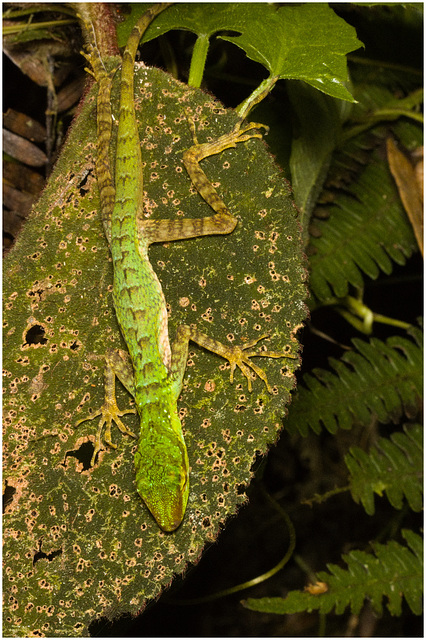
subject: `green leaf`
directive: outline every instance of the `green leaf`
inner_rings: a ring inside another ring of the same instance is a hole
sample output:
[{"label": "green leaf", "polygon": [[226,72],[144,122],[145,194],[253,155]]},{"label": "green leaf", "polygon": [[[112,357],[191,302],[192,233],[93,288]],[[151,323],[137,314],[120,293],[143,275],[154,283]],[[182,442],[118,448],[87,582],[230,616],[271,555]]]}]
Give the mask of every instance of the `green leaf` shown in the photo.
[{"label": "green leaf", "polygon": [[316,237],[312,238],[311,246],[315,252],[310,259],[311,273],[310,286],[317,299],[326,300],[336,296],[340,298],[347,295],[350,286],[363,287],[363,272],[373,279],[377,278],[381,271],[389,275],[392,271],[392,261],[402,266],[417,247],[414,235],[386,161],[376,152],[370,157],[370,163],[356,182],[352,184],[348,193],[340,192],[329,207],[330,217],[326,220],[315,220]]},{"label": "green leaf", "polygon": [[312,212],[328,171],[332,154],[336,147],[341,129],[341,124],[339,114],[339,106],[340,102],[304,83],[290,81],[287,85],[287,91],[291,102],[294,115],[293,122],[294,135],[292,143],[290,160],[291,180],[295,201],[301,212],[301,219],[304,236],[304,245],[308,243],[308,227]]},{"label": "green leaf", "polygon": [[423,429],[421,425],[408,425],[404,427],[405,433],[399,432],[392,434],[390,438],[381,438],[368,453],[357,447],[351,447],[350,452],[345,457],[345,462],[350,472],[350,482],[352,495],[357,504],[361,501],[368,515],[374,515],[374,493],[382,496],[385,491],[392,506],[398,509],[402,509],[404,495],[408,501],[410,508],[418,513],[422,508],[423,482]]},{"label": "green leaf", "polygon": [[[353,98],[345,86],[348,79],[345,54],[363,45],[356,37],[355,29],[340,18],[325,4],[313,3],[297,6],[276,7],[265,3],[220,3],[215,5],[199,3],[181,4],[174,5],[161,15],[144,35],[143,43],[174,29],[181,29],[193,32],[200,38],[208,39],[222,31],[240,31],[240,36],[220,36],[220,38],[233,43],[245,51],[249,58],[263,65],[273,77],[303,80],[322,92],[337,98],[354,102]],[[123,45],[134,23],[146,5],[140,8],[136,5],[132,7],[132,16],[119,29],[119,43]]]},{"label": "green leaf", "polygon": [[[97,421],[75,425],[78,419],[99,408],[103,400],[103,361],[100,357],[109,348],[124,347],[115,316],[111,295],[112,265],[101,224],[94,167],[95,139],[95,90],[86,97],[62,155],[35,210],[6,262],[4,282],[5,465],[3,478],[9,499],[3,519],[5,536],[3,557],[7,579],[4,631],[6,635],[82,636],[94,618],[138,612],[191,563],[197,562],[207,541],[214,541],[227,518],[247,499],[245,492],[254,459],[276,440],[294,381],[295,360],[257,358],[277,392],[268,394],[262,381],[254,381],[252,394],[239,372],[231,386],[226,362],[192,344],[179,405],[191,464],[189,504],[182,526],[171,535],[161,531],[136,493],[134,478],[134,441],[113,431],[117,448],[103,451],[95,467],[90,466]],[[239,343],[270,332],[269,349],[298,348],[294,335],[304,317],[305,274],[297,216],[288,187],[261,140],[252,140],[203,161],[203,168],[239,222],[231,237],[215,236],[152,246],[149,260],[160,278],[168,306],[170,336],[180,323],[194,323],[207,334],[223,342]],[[199,142],[231,130],[238,118],[207,94],[187,87],[161,71],[140,66],[134,79],[143,158],[146,213],[163,218],[201,217],[212,212],[193,188],[182,164],[182,152],[193,144],[184,109],[194,113]],[[130,396],[122,388],[118,389],[118,406],[126,408]],[[126,424],[135,432],[138,428],[136,416],[126,416]],[[115,81],[112,105],[116,115],[118,93]]]},{"label": "green leaf", "polygon": [[[398,120],[404,122],[403,118],[423,125],[423,115],[421,111],[423,100],[423,89],[417,89],[408,95],[396,98],[394,90],[376,83],[366,83],[362,81],[354,84],[354,95],[357,101],[357,105],[351,105],[351,125],[344,130],[343,140],[350,139],[369,129],[380,122],[390,122]],[[422,145],[422,128],[417,126],[417,146]],[[398,137],[395,125],[392,132]]]},{"label": "green leaf", "polygon": [[324,615],[335,609],[335,614],[342,614],[349,605],[352,613],[356,615],[360,612],[366,598],[370,600],[372,607],[378,615],[382,615],[382,601],[385,596],[388,610],[392,615],[401,616],[401,603],[404,596],[412,612],[417,615],[422,614],[423,559],[422,538],[411,531],[406,530],[401,533],[408,543],[408,547],[393,541],[384,544],[373,544],[374,555],[361,551],[354,551],[342,556],[348,567],[346,570],[332,564],[326,565],[330,573],[322,572],[317,573],[317,579],[327,584],[329,590],[318,595],[313,595],[307,591],[290,591],[286,598],[275,598],[249,599],[242,604],[247,608],[256,611],[283,615],[305,611],[310,612],[317,610]]},{"label": "green leaf", "polygon": [[354,422],[368,425],[373,415],[382,423],[398,419],[402,412],[413,413],[421,398],[423,389],[422,334],[420,330],[413,328],[411,332],[416,342],[397,336],[389,338],[386,343],[374,338],[369,343],[358,339],[353,340],[355,350],[344,354],[340,361],[329,359],[333,372],[321,369],[314,369],[311,374],[306,374],[291,405],[285,424],[286,429],[290,434],[299,433],[305,437],[310,429],[319,434],[323,425],[330,433],[335,433],[338,428],[350,429]]},{"label": "green leaf", "polygon": [[307,3],[300,6],[284,6],[277,9],[274,5],[256,4],[245,4],[244,14],[250,17],[241,36],[220,36],[226,40],[232,42],[244,50],[249,58],[265,66],[273,77],[303,80],[320,91],[337,98],[350,101],[355,101],[344,85],[348,78],[345,54],[358,48],[363,45],[356,37],[355,29],[337,16],[327,4],[317,3]]},{"label": "green leaf", "polygon": [[[196,3],[183,3],[181,4],[176,4],[167,10],[164,15],[164,20],[159,26],[159,35],[173,29],[190,31],[198,36],[206,36],[209,38],[221,31],[230,30],[237,31],[244,30],[245,26],[251,19],[251,13],[248,6],[240,3],[220,3],[216,4]],[[246,7],[248,11],[243,10]]]}]

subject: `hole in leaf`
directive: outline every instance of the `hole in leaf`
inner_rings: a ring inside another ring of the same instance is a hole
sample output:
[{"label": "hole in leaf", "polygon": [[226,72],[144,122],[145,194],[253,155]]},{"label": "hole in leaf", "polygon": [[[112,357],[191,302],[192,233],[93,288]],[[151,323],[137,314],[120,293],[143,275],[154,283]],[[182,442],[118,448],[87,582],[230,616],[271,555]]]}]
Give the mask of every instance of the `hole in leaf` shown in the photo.
[{"label": "hole in leaf", "polygon": [[94,449],[93,443],[89,442],[83,442],[78,449],[72,450],[67,452],[65,458],[70,457],[75,457],[83,466],[83,470],[85,471],[91,468],[91,460],[93,455]]},{"label": "hole in leaf", "polygon": [[46,559],[50,562],[51,561],[56,557],[62,554],[62,547],[51,552],[47,554],[41,550],[42,544],[42,540],[39,540],[39,550],[34,554],[33,559],[33,565],[35,565],[38,561],[42,559]]},{"label": "hole in leaf", "polygon": [[24,343],[28,345],[41,344],[46,344],[48,339],[44,337],[45,333],[45,329],[40,325],[36,324],[31,327],[27,332],[25,338],[26,342]]},{"label": "hole in leaf", "polygon": [[7,484],[7,480],[6,479],[5,491],[4,489],[3,498],[3,513],[4,513],[6,506],[12,501],[13,497],[16,492],[16,488]]},{"label": "hole in leaf", "polygon": [[85,188],[88,178],[91,174],[93,172],[89,171],[84,174],[84,175],[80,182],[78,183],[77,188],[78,188],[80,192],[80,196],[83,197],[89,190],[89,188]]},{"label": "hole in leaf", "polygon": [[236,491],[237,495],[243,495],[245,492],[245,485],[241,484],[237,485],[236,486]]},{"label": "hole in leaf", "polygon": [[30,291],[28,292],[28,296],[30,297],[34,297],[38,296],[40,299],[45,291],[41,288],[36,290]]}]

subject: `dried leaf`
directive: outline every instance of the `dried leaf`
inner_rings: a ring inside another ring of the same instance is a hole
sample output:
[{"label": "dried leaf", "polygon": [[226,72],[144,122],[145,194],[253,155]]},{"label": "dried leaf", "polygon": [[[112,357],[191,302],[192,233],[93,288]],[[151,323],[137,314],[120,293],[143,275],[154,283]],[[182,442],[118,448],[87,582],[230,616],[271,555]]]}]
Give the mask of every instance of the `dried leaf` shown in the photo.
[{"label": "dried leaf", "polygon": [[422,194],[420,190],[415,168],[403,152],[399,150],[397,146],[390,137],[387,141],[387,150],[389,166],[396,183],[403,204],[408,217],[410,221],[419,247],[423,256],[423,211]]}]

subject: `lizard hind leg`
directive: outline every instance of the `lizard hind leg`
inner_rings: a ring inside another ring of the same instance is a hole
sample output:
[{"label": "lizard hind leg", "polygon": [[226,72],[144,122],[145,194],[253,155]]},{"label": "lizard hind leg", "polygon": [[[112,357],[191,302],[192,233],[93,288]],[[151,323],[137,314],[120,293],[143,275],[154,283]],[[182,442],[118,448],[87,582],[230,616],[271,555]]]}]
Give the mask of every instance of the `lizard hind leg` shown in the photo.
[{"label": "lizard hind leg", "polygon": [[253,138],[263,139],[263,135],[260,131],[260,129],[264,128],[266,135],[269,131],[269,126],[259,123],[251,122],[244,124],[242,120],[237,122],[230,134],[228,133],[229,139],[233,141],[235,145],[238,143],[245,142]]},{"label": "lizard hind leg", "polygon": [[286,350],[279,352],[273,351],[252,349],[260,341],[270,336],[265,334],[241,345],[225,345],[201,332],[195,327],[187,325],[179,325],[175,342],[173,346],[173,353],[174,371],[178,392],[180,391],[188,349],[188,344],[190,340],[209,351],[215,353],[228,361],[230,365],[230,382],[233,383],[234,373],[238,367],[246,379],[250,393],[252,389],[252,377],[253,373],[263,381],[269,393],[273,394],[273,389],[264,370],[251,360],[254,357],[284,358],[297,359],[297,357]]}]

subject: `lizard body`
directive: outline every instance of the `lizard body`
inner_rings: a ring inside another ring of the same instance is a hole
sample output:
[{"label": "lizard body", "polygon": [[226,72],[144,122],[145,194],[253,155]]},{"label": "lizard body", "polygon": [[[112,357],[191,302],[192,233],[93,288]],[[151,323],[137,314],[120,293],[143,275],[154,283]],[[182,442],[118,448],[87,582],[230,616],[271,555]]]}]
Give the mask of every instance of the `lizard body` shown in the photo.
[{"label": "lizard body", "polygon": [[143,178],[141,150],[134,104],[134,66],[136,51],[142,34],[153,18],[168,5],[154,5],[138,22],[131,33],[124,53],[122,62],[114,187],[109,164],[109,148],[112,126],[110,98],[112,80],[105,70],[94,43],[89,45],[87,57],[98,85],[97,115],[98,147],[96,166],[103,225],[110,249],[114,268],[113,300],[118,321],[130,355],[120,350],[106,354],[105,381],[105,400],[101,409],[89,418],[101,416],[92,463],[102,446],[102,440],[112,446],[111,427],[114,421],[124,434],[135,435],[121,422],[121,416],[132,411],[119,411],[115,398],[115,375],[134,397],[140,422],[140,429],[135,459],[137,490],[162,529],[171,532],[179,526],[185,513],[189,492],[189,464],[187,451],[177,410],[177,403],[186,366],[189,340],[229,360],[231,367],[231,382],[237,365],[246,377],[251,391],[250,369],[260,377],[271,391],[265,372],[250,360],[251,356],[290,357],[288,353],[257,352],[251,348],[264,336],[242,346],[225,346],[186,324],[179,326],[173,347],[169,344],[166,304],[160,282],[149,261],[148,250],[149,244],[205,235],[231,233],[237,223],[205,175],[199,164],[201,160],[254,137],[261,138],[258,124],[238,125],[229,133],[212,142],[197,144],[193,122],[189,121],[195,144],[183,154],[183,162],[196,189],[214,211],[214,215],[199,219],[165,220],[150,220],[143,217]]}]

